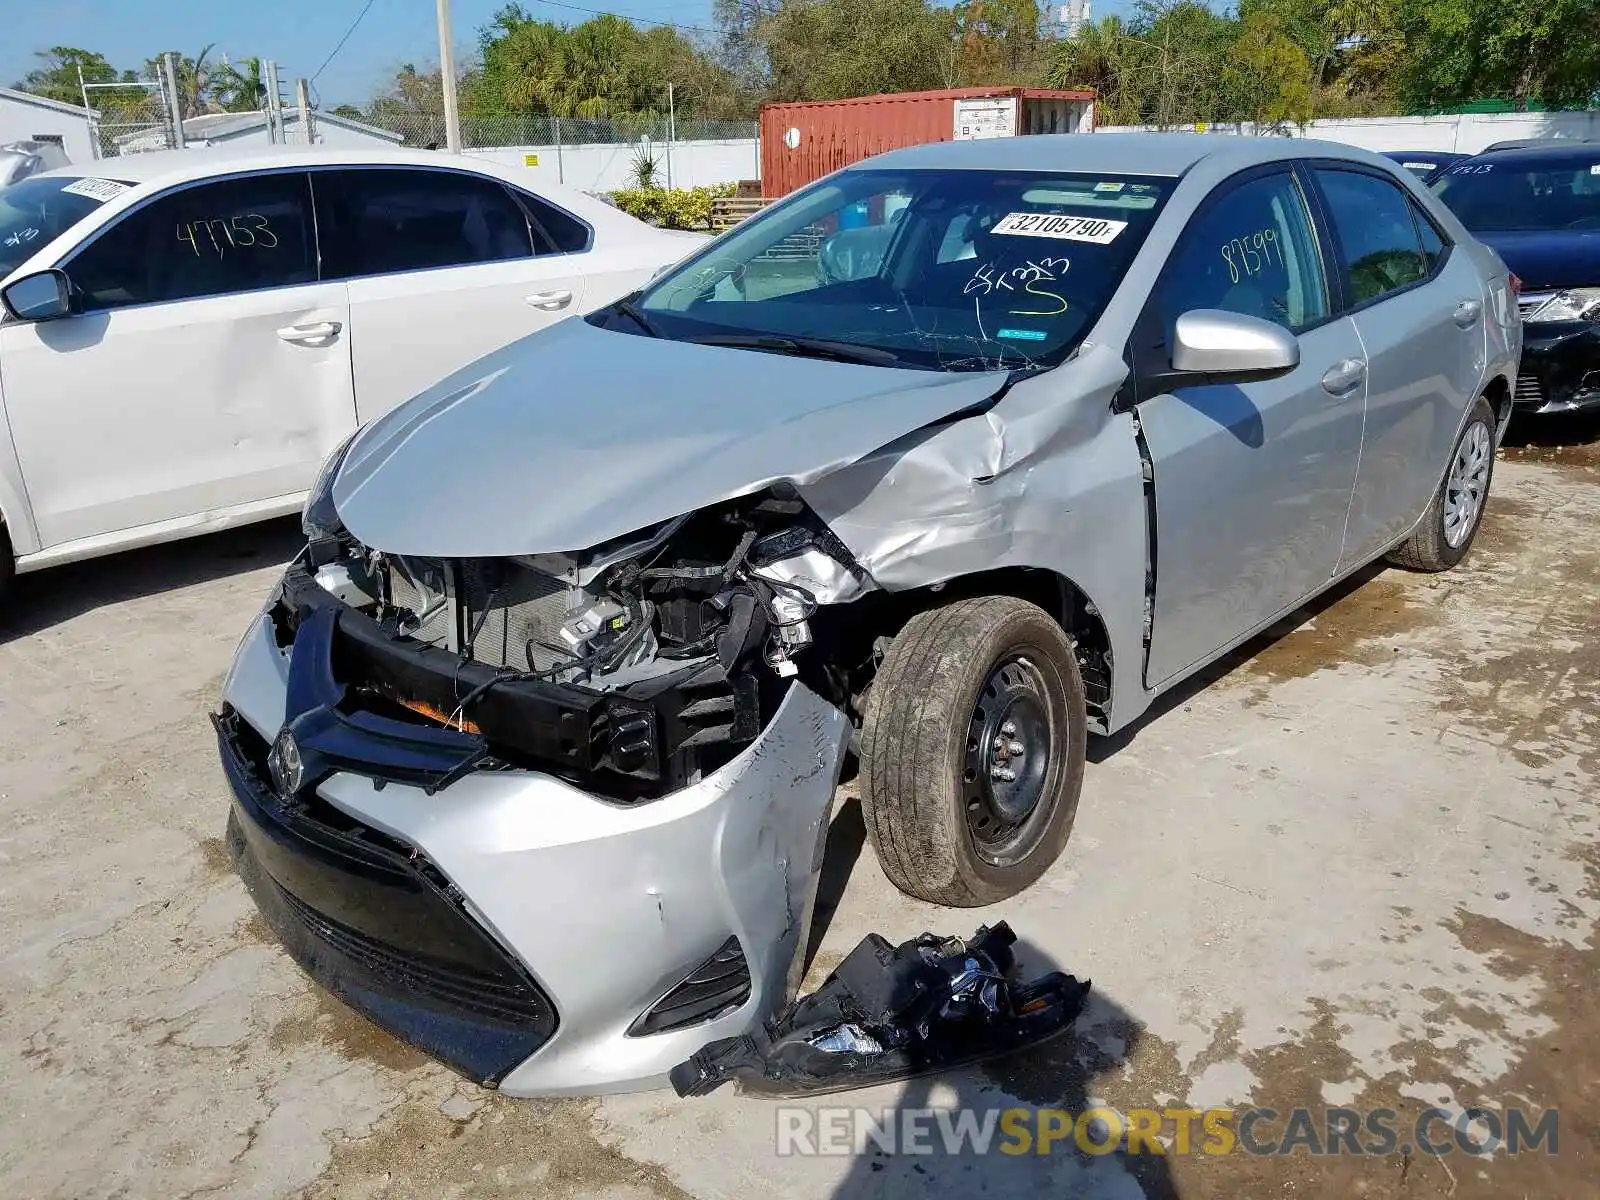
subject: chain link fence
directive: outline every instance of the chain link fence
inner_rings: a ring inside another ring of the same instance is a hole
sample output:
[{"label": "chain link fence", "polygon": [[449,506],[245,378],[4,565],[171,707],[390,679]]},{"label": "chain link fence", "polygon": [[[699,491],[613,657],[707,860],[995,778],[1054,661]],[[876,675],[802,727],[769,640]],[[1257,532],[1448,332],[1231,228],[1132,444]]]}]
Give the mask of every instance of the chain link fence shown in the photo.
[{"label": "chain link fence", "polygon": [[103,158],[172,148],[175,144],[172,117],[164,93],[141,84],[97,86],[91,96],[92,106],[89,130],[96,157]]},{"label": "chain link fence", "polygon": [[[539,115],[506,114],[502,115],[462,115],[459,122],[464,149],[487,149],[522,146],[618,145],[669,140],[669,121],[664,117],[598,119]],[[361,112],[358,118],[368,124],[403,135],[406,147],[443,147],[448,143],[443,115],[398,111],[381,104]],[[751,120],[732,121],[680,118],[670,124],[677,141],[748,140],[758,137],[758,122]]]}]

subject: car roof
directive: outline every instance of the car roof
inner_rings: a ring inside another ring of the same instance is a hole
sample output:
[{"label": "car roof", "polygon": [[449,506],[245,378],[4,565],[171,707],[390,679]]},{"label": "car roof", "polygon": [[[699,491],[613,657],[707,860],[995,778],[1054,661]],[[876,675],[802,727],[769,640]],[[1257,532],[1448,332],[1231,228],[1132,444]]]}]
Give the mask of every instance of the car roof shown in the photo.
[{"label": "car roof", "polygon": [[1549,139],[1490,147],[1474,157],[1492,158],[1496,164],[1525,162],[1533,164],[1556,162],[1571,162],[1577,164],[1600,161],[1600,143],[1576,139]]},{"label": "car roof", "polygon": [[1179,177],[1203,160],[1219,160],[1237,168],[1289,158],[1326,157],[1391,166],[1391,161],[1351,145],[1314,139],[1182,133],[1096,133],[1045,135],[931,143],[895,150],[861,162],[849,169],[941,169],[1046,170],[1173,177]]},{"label": "car roof", "polygon": [[153,151],[71,164],[35,176],[104,178],[158,190],[219,175],[274,169],[348,166],[455,167],[487,174],[540,195],[596,224],[614,223],[619,211],[573,188],[550,182],[483,156],[395,147],[367,149],[290,146],[268,148],[216,146],[182,150]]}]

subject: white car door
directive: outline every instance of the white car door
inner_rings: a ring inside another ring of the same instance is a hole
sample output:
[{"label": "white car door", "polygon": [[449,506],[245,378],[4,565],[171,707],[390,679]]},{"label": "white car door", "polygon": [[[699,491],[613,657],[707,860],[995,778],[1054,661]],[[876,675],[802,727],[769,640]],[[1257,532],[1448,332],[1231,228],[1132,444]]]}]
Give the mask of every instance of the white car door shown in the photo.
[{"label": "white car door", "polygon": [[220,510],[291,508],[311,482],[322,459],[354,426],[345,285],[318,282],[315,234],[306,175],[291,171],[243,175],[184,186],[131,210],[61,261],[75,291],[75,312],[66,318],[0,327],[0,353],[10,427],[42,548],[154,525],[205,521]]},{"label": "white car door", "polygon": [[393,408],[469,362],[582,309],[586,280],[582,264],[590,236],[588,227],[576,218],[514,191],[497,179],[457,168],[353,167],[322,170],[313,174],[325,276],[348,280],[355,391],[359,419],[364,423]]}]

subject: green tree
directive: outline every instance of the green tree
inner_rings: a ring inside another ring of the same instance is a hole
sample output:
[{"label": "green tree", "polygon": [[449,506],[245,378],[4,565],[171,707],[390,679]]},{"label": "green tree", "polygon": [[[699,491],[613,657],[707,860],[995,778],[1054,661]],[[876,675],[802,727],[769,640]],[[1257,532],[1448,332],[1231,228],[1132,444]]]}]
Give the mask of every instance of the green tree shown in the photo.
[{"label": "green tree", "polygon": [[120,72],[100,53],[69,46],[57,46],[36,53],[37,66],[14,85],[17,89],[65,103],[81,105],[84,98],[78,74],[81,68],[83,82],[104,83],[134,80],[133,72]]},{"label": "green tree", "polygon": [[236,64],[226,61],[212,73],[210,84],[213,100],[223,110],[233,112],[257,111],[265,105],[266,93],[263,60],[258,57],[246,57]]},{"label": "green tree", "polygon": [[1417,107],[1447,107],[1484,96],[1504,96],[1523,109],[1534,103],[1550,107],[1587,107],[1600,93],[1600,4],[1592,0],[1403,0],[1396,0],[1396,23],[1410,52],[1402,69],[1406,96]]},{"label": "green tree", "polygon": [[[208,61],[215,44],[211,43],[202,48],[197,55],[190,57],[175,51],[174,77],[182,118],[187,119],[209,111],[211,101],[212,69]],[[164,54],[160,54],[145,61],[142,78],[164,81]]]},{"label": "green tree", "polygon": [[1314,69],[1303,47],[1291,36],[1285,19],[1272,12],[1256,11],[1244,17],[1222,73],[1232,117],[1264,127],[1309,121],[1313,114]]},{"label": "green tree", "polygon": [[1036,83],[1042,75],[1044,46],[1040,33],[1040,10],[1036,0],[962,0],[951,9],[952,34],[959,43],[957,67],[960,83],[965,86]]},{"label": "green tree", "polygon": [[483,113],[539,114],[586,117],[658,117],[667,113],[667,84],[673,84],[675,106],[685,116],[732,116],[748,109],[736,79],[708,53],[666,26],[642,30],[620,17],[604,15],[571,27],[534,19],[516,4],[503,8],[480,34],[482,69],[476,102]]},{"label": "green tree", "polygon": [[1054,57],[1046,71],[1046,84],[1058,88],[1092,88],[1098,93],[1097,120],[1106,125],[1136,125],[1143,120],[1145,43],[1131,31],[1120,17],[1109,16],[1083,29],[1072,39],[1058,43]]},{"label": "green tree", "polygon": [[756,35],[764,46],[770,69],[769,98],[774,100],[835,99],[861,95],[949,87],[959,82],[959,44],[953,35],[950,12],[930,6],[925,0],[786,0],[780,8],[760,22]]}]

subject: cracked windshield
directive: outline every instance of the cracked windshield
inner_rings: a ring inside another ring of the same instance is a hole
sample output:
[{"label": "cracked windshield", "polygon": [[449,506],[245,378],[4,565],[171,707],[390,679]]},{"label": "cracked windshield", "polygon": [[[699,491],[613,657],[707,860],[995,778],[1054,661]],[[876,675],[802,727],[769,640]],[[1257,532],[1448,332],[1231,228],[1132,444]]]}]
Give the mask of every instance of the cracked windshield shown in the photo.
[{"label": "cracked windshield", "polygon": [[1071,354],[1115,290],[1171,187],[1170,181],[1078,174],[922,170],[903,172],[853,172],[808,190],[723,239],[648,290],[634,308],[649,325],[615,325],[674,339],[926,369],[977,371],[1053,365]]}]

